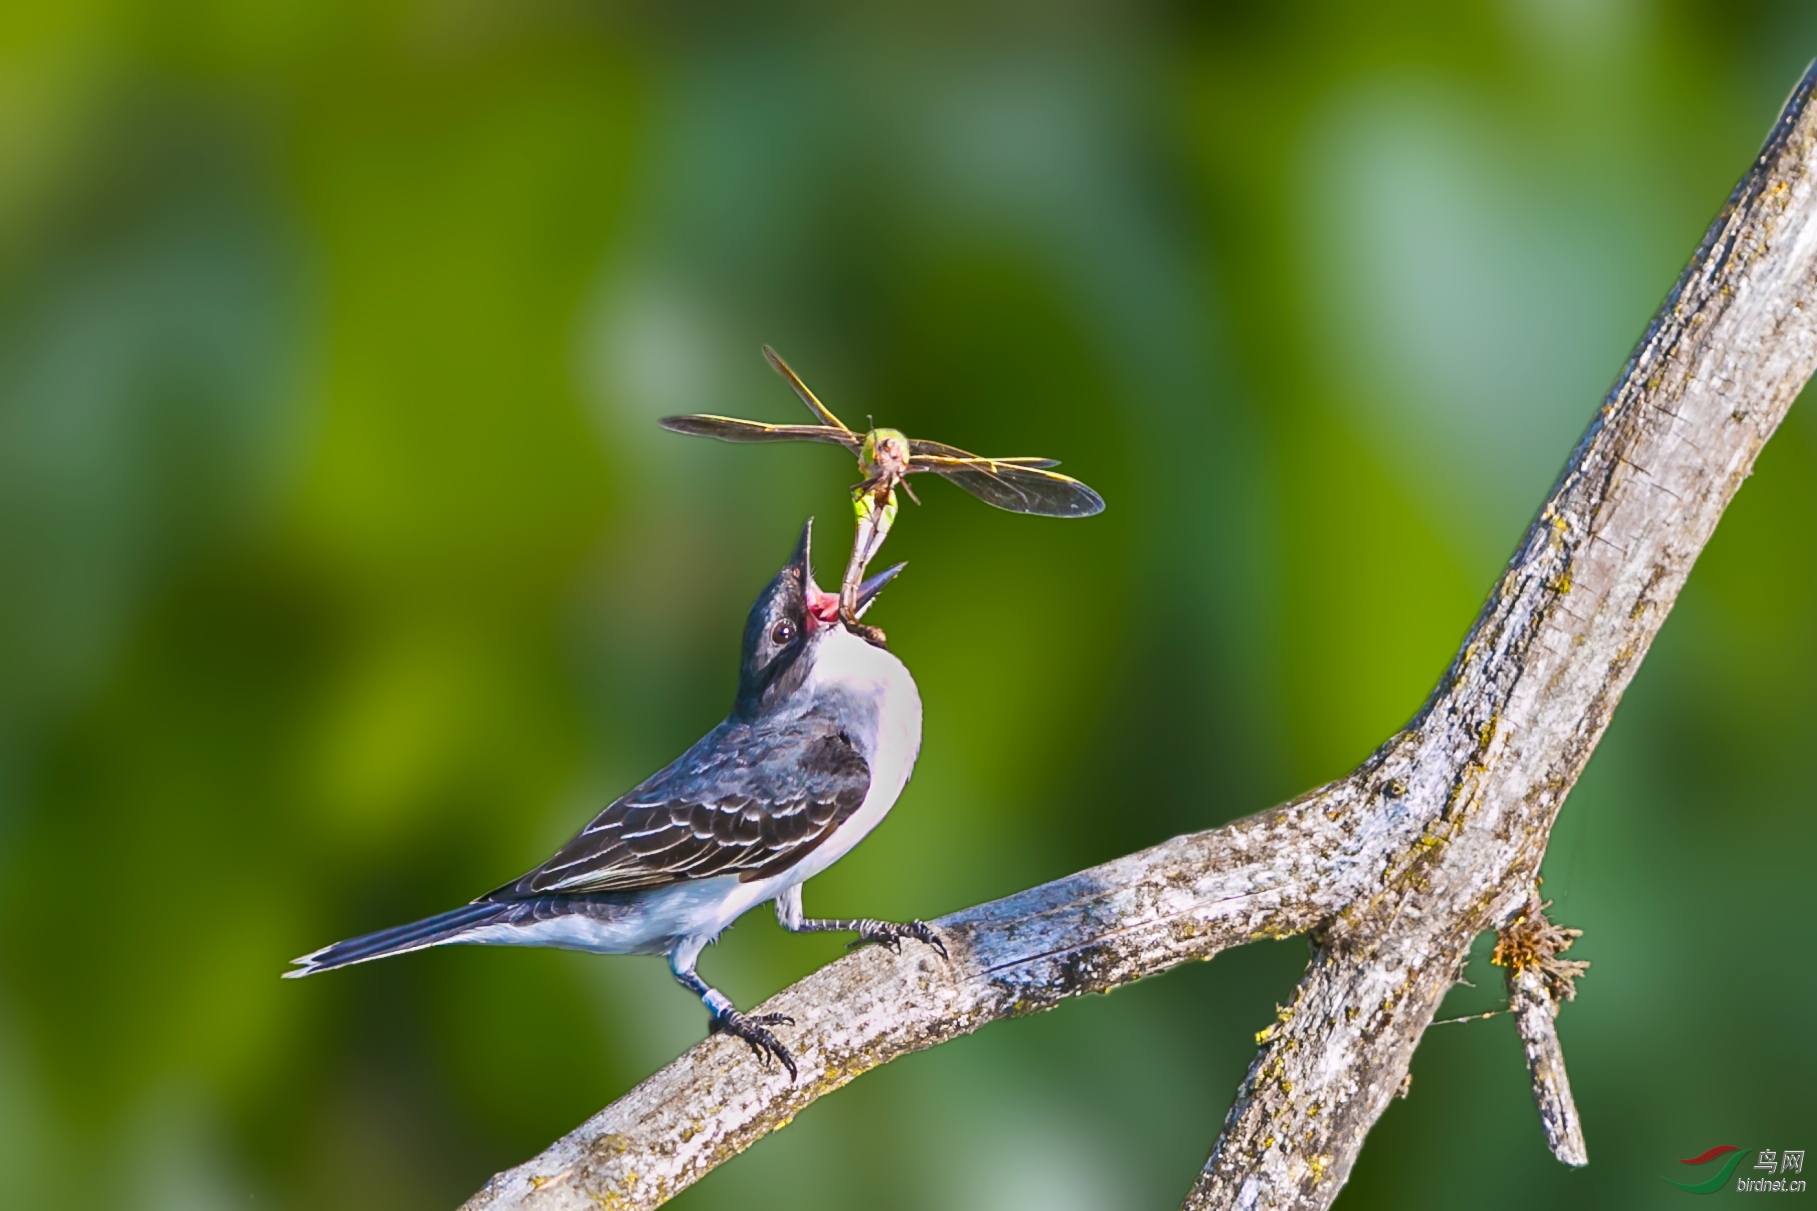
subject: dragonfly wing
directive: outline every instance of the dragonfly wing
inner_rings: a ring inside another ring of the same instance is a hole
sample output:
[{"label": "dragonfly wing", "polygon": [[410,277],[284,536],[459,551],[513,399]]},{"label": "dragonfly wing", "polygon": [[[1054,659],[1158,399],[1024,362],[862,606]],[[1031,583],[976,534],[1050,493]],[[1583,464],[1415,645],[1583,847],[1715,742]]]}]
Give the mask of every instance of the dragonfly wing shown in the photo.
[{"label": "dragonfly wing", "polygon": [[1059,465],[1059,460],[1033,457],[1019,457],[996,459],[980,459],[967,451],[938,442],[919,439],[910,439],[911,457],[916,455],[982,462],[1042,468],[1049,468]]},{"label": "dragonfly wing", "polygon": [[858,437],[842,429],[804,425],[778,425],[707,414],[664,417],[658,423],[666,429],[680,433],[718,438],[725,441],[750,443],[804,440],[843,445],[855,453],[860,441]]},{"label": "dragonfly wing", "polygon": [[764,345],[761,350],[775,371],[786,379],[803,402],[824,425],[849,434],[850,430],[822,403],[780,356],[770,346]]},{"label": "dragonfly wing", "polygon": [[927,470],[938,474],[988,503],[1011,512],[1058,517],[1086,517],[1103,511],[1104,501],[1093,489],[1077,480],[1024,462],[969,457],[955,458],[933,455],[916,455],[911,462],[911,471]]}]

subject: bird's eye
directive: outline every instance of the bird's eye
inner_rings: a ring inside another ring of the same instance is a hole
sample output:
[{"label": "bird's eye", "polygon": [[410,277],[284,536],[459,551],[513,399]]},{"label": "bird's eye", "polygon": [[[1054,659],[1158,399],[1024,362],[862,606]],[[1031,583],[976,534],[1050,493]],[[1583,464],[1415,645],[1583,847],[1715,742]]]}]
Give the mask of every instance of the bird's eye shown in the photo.
[{"label": "bird's eye", "polygon": [[778,646],[785,646],[792,642],[797,634],[795,624],[791,621],[784,619],[774,624],[771,633],[772,640]]}]

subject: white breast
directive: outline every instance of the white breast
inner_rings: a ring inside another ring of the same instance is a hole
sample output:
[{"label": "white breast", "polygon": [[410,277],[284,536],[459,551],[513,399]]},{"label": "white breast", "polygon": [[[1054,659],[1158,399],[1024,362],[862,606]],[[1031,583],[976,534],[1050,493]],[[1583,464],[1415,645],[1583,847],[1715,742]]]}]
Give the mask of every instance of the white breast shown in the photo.
[{"label": "white breast", "polygon": [[825,870],[862,840],[889,812],[905,786],[919,752],[922,712],[917,686],[899,659],[839,627],[821,637],[813,672],[800,691],[804,699],[818,700],[822,694],[846,696],[842,717],[850,721],[846,732],[869,766],[872,781],[859,809],[805,859],[774,877],[748,883],[728,878],[718,896],[676,898],[675,935],[711,940],[746,911]]},{"label": "white breast", "polygon": [[830,838],[800,863],[780,876],[771,895],[804,881],[830,866],[863,839],[888,814],[908,781],[918,755],[921,738],[922,708],[917,688],[905,665],[893,655],[840,627],[823,637],[808,688],[812,692],[844,693],[873,706],[864,727],[854,728],[851,738],[870,767],[871,783],[863,804]]}]

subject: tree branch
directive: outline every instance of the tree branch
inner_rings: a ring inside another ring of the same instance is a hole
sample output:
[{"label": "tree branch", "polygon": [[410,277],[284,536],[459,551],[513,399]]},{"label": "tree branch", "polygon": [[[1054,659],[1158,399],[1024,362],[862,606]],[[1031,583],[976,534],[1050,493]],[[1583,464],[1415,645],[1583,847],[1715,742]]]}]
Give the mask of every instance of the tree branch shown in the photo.
[{"label": "tree branch", "polygon": [[[1188,836],[937,922],[953,954],[950,964],[917,947],[897,956],[873,947],[830,964],[760,1007],[791,1015],[800,1082],[755,1064],[737,1041],[709,1038],[527,1163],[493,1178],[466,1209],[654,1208],[834,1088],[888,1060],[1081,993],[1106,990],[1253,939],[1310,931],[1315,953],[1292,1003],[1268,1031],[1187,1208],[1328,1207],[1347,1177],[1368,1131],[1403,1082],[1413,1050],[1482,930],[1511,925],[1528,902],[1554,819],[1723,511],[1817,363],[1817,119],[1808,106],[1816,75],[1808,70],[1765,145],[1644,336],[1433,696],[1414,721],[1348,777],[1269,812]],[[1546,1023],[1533,1026],[1569,1103],[1547,995]],[[1582,1163],[1581,1136],[1555,1149],[1567,1163]]]}]

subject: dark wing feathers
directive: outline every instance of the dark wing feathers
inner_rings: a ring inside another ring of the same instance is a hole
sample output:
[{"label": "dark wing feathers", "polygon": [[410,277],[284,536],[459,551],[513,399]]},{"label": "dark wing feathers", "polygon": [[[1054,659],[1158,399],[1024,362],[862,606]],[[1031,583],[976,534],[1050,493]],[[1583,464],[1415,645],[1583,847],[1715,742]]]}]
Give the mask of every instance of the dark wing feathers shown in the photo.
[{"label": "dark wing feathers", "polygon": [[607,807],[546,863],[488,897],[499,901],[549,894],[577,894],[645,888],[733,873],[748,881],[778,874],[802,859],[859,809],[871,784],[868,764],[831,720],[813,715],[781,723],[724,722],[671,765]]}]

